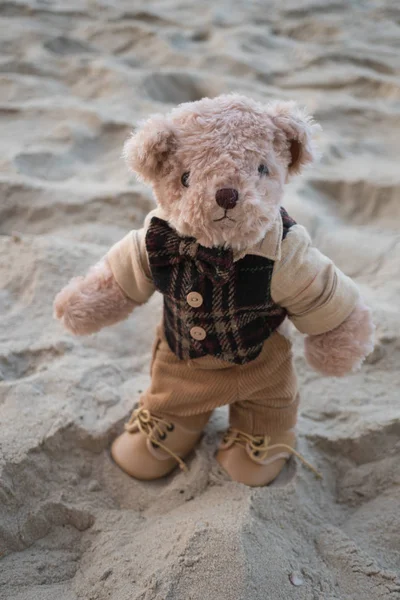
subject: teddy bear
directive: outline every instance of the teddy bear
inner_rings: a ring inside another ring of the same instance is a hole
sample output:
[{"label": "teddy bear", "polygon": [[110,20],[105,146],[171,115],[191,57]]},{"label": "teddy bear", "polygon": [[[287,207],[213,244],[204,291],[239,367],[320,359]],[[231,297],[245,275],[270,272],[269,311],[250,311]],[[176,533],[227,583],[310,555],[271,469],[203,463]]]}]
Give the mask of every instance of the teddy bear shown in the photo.
[{"label": "teddy bear", "polygon": [[151,185],[158,205],[146,218],[143,228],[129,232],[83,277],[74,278],[55,298],[55,315],[72,334],[89,335],[126,318],[135,309],[146,302],[156,290],[163,295],[163,316],[155,336],[150,367],[151,381],[120,436],[115,439],[110,450],[114,460],[128,475],[143,480],[157,479],[170,473],[178,464],[185,470],[185,459],[198,442],[214,408],[229,404],[229,425],[216,452],[216,459],[230,479],[251,486],[266,486],[278,476],[290,456],[297,454],[295,429],[299,403],[299,394],[287,325],[288,320],[304,335],[305,357],[312,368],[327,376],[342,376],[357,369],[373,348],[374,327],[370,309],[365,305],[355,283],[314,247],[306,230],[288,215],[282,205],[285,183],[315,159],[315,132],[318,126],[295,102],[277,101],[264,104],[236,93],[180,104],[167,115],[157,114],[142,122],[123,146],[126,162],[142,181]]}]

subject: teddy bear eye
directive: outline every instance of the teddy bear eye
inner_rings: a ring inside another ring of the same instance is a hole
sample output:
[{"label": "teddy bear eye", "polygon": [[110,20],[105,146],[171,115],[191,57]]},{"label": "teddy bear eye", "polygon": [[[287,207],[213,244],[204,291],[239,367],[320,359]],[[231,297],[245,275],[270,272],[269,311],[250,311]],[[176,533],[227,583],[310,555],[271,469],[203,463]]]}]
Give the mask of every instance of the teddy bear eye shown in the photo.
[{"label": "teddy bear eye", "polygon": [[184,187],[189,187],[189,180],[190,172],[186,172],[182,174],[181,178],[181,182]]},{"label": "teddy bear eye", "polygon": [[261,175],[269,175],[269,171],[268,167],[264,164],[260,164],[258,167],[258,173]]}]

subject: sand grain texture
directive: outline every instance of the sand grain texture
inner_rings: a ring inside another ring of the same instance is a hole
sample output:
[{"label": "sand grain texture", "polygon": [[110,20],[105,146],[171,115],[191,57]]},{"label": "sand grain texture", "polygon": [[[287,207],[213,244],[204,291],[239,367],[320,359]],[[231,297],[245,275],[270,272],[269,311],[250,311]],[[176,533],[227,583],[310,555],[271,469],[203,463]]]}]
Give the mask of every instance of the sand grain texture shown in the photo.
[{"label": "sand grain texture", "polygon": [[[248,2],[166,0],[162,2],[13,0],[0,3],[1,50],[0,67],[0,539],[0,599],[7,600],[393,600],[400,597],[400,370],[400,170],[400,8],[395,0]],[[299,334],[295,339],[296,362],[302,387],[299,450],[325,474],[322,483],[293,461],[271,488],[252,490],[225,480],[212,459],[218,435],[227,421],[224,409],[217,412],[190,464],[190,474],[176,473],[164,481],[148,484],[131,480],[111,464],[107,449],[149,380],[148,368],[152,335],[160,313],[160,297],[136,311],[129,321],[85,339],[70,337],[52,318],[52,298],[71,276],[81,273],[130,229],[140,225],[153,204],[150,191],[135,182],[120,158],[122,145],[133,124],[150,112],[166,110],[176,103],[234,90],[262,99],[293,98],[308,106],[322,124],[322,162],[288,188],[285,206],[298,221],[307,226],[316,244],[359,283],[378,323],[376,348],[360,373],[342,380],[322,379],[305,365]]]}]

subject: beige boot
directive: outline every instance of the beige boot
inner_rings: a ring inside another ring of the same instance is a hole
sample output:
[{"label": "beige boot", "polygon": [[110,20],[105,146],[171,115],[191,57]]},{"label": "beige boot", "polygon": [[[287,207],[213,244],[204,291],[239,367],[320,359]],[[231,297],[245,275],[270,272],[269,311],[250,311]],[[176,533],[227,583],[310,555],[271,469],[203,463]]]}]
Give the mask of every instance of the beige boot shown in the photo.
[{"label": "beige boot", "polygon": [[277,477],[292,454],[296,455],[304,463],[316,474],[320,476],[318,472],[302,457],[295,451],[296,437],[294,431],[292,430],[269,436],[257,435],[253,436],[235,429],[229,429],[225,435],[216,457],[218,462],[233,480],[251,486],[266,486]]},{"label": "beige boot", "polygon": [[151,480],[160,478],[171,472],[178,464],[185,471],[186,466],[183,460],[190,452],[199,440],[203,431],[190,427],[190,418],[187,419],[188,427],[151,414],[148,410],[141,407],[133,412],[129,421],[125,426],[126,431],[113,442],[111,449],[111,455],[119,467],[131,476],[143,480]]}]

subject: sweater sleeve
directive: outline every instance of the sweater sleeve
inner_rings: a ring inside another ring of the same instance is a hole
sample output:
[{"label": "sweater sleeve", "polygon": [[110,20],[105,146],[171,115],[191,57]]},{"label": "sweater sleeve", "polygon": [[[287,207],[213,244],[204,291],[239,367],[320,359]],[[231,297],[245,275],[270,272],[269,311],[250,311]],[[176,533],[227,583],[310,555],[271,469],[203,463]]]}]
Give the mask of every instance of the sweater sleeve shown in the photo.
[{"label": "sweater sleeve", "polygon": [[274,301],[288,311],[289,318],[300,332],[312,335],[322,334],[339,326],[350,314],[353,310],[359,297],[358,289],[354,282],[337,268],[332,261],[312,246],[310,237],[305,229],[299,225],[295,225],[290,230],[281,246],[281,259],[275,262],[271,284],[271,294]]},{"label": "sweater sleeve", "polygon": [[132,231],[112,247],[107,254],[107,258],[116,281],[128,297],[138,304],[142,304],[148,301],[155,289],[151,274],[145,242],[146,226],[142,229]]}]

